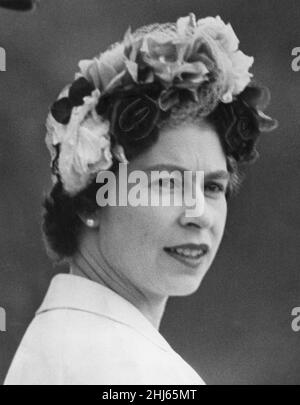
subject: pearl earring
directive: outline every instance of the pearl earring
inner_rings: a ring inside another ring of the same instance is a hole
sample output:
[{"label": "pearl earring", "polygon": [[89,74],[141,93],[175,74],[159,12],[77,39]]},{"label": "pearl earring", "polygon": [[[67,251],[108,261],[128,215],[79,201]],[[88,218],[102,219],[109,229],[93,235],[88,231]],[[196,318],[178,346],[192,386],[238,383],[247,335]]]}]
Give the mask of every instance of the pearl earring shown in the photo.
[{"label": "pearl earring", "polygon": [[89,227],[94,227],[95,225],[95,220],[93,219],[87,219],[86,221],[86,225]]}]

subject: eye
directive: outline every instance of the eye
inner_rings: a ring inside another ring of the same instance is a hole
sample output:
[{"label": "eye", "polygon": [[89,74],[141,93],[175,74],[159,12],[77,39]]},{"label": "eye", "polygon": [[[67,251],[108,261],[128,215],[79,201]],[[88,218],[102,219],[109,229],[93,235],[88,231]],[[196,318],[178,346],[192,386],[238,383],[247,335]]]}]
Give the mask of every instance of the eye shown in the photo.
[{"label": "eye", "polygon": [[169,187],[169,183],[170,185],[170,189],[174,189],[176,187],[177,183],[176,179],[171,177],[172,178],[159,178],[159,186],[160,188],[165,187]]},{"label": "eye", "polygon": [[225,193],[225,188],[223,184],[214,182],[211,182],[205,185],[205,192],[207,192],[210,194],[214,195],[221,194]]}]

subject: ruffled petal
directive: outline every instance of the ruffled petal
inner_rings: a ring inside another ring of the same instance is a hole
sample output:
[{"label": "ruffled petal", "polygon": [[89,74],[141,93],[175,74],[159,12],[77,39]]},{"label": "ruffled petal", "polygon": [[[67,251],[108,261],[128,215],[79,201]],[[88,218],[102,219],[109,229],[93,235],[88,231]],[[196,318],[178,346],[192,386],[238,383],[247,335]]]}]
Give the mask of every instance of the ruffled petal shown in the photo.
[{"label": "ruffled petal", "polygon": [[190,13],[188,16],[179,18],[176,23],[177,28],[177,32],[180,37],[185,37],[191,35],[196,27],[196,19],[194,13]]},{"label": "ruffled petal", "polygon": [[95,88],[99,88],[102,92],[103,86],[100,74],[98,67],[98,59],[96,58],[91,59],[93,60],[81,60],[78,64],[81,72],[84,77],[89,81],[94,84]]}]

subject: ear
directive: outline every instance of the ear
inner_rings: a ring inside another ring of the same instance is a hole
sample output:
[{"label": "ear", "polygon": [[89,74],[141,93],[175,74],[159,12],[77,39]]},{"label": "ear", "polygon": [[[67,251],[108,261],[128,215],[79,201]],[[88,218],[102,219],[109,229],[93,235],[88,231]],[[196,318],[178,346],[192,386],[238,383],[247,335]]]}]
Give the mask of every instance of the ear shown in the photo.
[{"label": "ear", "polygon": [[78,213],[79,218],[80,218],[84,225],[88,227],[89,228],[98,228],[100,223],[97,210],[95,212],[91,213]]}]

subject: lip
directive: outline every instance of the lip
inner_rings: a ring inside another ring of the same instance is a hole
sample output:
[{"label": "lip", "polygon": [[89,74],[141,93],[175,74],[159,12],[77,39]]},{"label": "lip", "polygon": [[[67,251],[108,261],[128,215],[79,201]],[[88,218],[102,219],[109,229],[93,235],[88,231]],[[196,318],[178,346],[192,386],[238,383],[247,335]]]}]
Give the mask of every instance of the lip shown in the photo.
[{"label": "lip", "polygon": [[[205,258],[209,250],[209,246],[207,244],[203,243],[199,244],[189,243],[188,244],[176,245],[168,247],[164,247],[163,250],[169,255],[175,259],[193,268],[197,268]],[[201,257],[197,258],[190,258],[184,257],[176,253],[169,250],[167,250],[171,248],[174,249],[174,248],[191,249],[197,250],[201,249],[205,252],[204,253]]]},{"label": "lip", "polygon": [[188,244],[177,245],[165,247],[168,249],[173,248],[171,249],[178,248],[186,249],[199,250],[201,249],[204,250],[206,254],[207,253],[209,249],[209,245],[205,243],[201,243],[197,244],[193,243],[186,243]]}]

